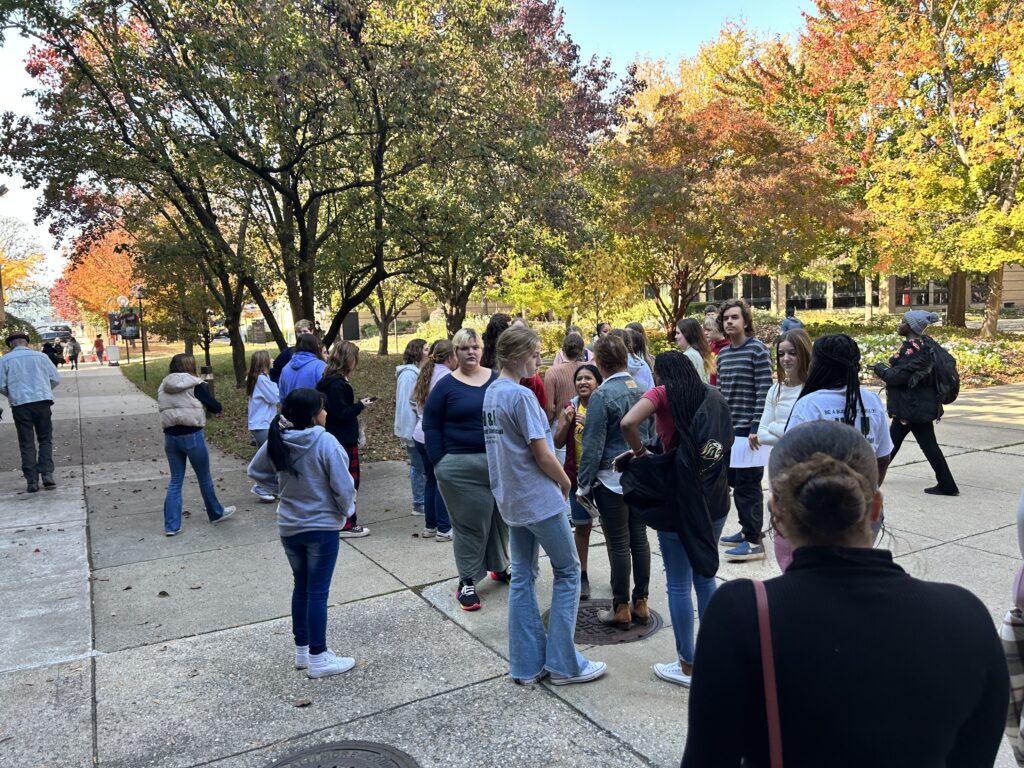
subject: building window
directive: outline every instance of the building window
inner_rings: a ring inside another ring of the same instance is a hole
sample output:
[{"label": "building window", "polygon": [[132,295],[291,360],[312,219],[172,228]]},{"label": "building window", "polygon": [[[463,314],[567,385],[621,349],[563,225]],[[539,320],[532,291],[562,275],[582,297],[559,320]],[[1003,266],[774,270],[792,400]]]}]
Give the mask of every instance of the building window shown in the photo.
[{"label": "building window", "polygon": [[743,297],[751,306],[761,308],[768,308],[771,304],[771,277],[765,276],[747,274],[742,277],[742,285]]},{"label": "building window", "polygon": [[825,309],[827,304],[826,298],[827,290],[826,282],[821,281],[815,281],[803,278],[799,278],[787,284],[787,304],[799,309]]},{"label": "building window", "polygon": [[928,281],[912,273],[907,276],[896,276],[895,294],[896,306],[901,307],[924,306],[929,305],[929,292]]}]

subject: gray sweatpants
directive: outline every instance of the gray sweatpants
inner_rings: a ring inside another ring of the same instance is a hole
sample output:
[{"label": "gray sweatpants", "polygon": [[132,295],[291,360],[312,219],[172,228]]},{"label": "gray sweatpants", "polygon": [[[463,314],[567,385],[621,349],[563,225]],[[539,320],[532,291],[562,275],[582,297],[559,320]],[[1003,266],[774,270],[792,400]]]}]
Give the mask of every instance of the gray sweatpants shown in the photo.
[{"label": "gray sweatpants", "polygon": [[454,533],[453,550],[460,579],[477,583],[485,577],[488,571],[503,572],[510,563],[508,551],[508,529],[501,517],[490,489],[486,453],[473,454],[447,454],[435,465],[434,472],[441,493],[450,516]]}]

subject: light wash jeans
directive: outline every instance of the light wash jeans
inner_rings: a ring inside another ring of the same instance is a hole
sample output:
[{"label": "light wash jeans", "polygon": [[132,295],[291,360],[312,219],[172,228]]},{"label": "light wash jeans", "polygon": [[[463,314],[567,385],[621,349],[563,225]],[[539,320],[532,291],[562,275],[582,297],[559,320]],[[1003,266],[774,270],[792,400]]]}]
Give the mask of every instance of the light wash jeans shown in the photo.
[{"label": "light wash jeans", "polygon": [[[659,531],[657,533],[665,570],[668,600],[678,659],[692,665],[694,657],[694,615],[691,588],[697,592],[698,613],[701,618],[717,587],[716,577],[699,576],[694,573],[681,539],[678,534]],[[725,516],[712,523],[716,545],[722,533],[726,520]]]},{"label": "light wash jeans", "polygon": [[409,474],[412,496],[412,505],[415,510],[422,512],[425,507],[425,493],[426,479],[423,461],[414,441],[407,441],[406,446],[409,462]]},{"label": "light wash jeans", "polygon": [[192,466],[195,472],[208,516],[211,521],[218,520],[225,510],[217,498],[211,474],[208,450],[205,441],[204,429],[191,434],[180,436],[165,434],[165,452],[168,459],[171,475],[164,502],[165,532],[175,532],[181,528],[182,501],[182,490],[187,460]]},{"label": "light wash jeans", "polygon": [[[527,679],[538,675],[545,669],[553,673],[570,676],[578,675],[588,662],[573,645],[580,587],[580,565],[571,529],[565,514],[558,513],[536,524],[509,527],[512,578],[510,587],[508,616],[510,675],[516,679]],[[547,631],[543,625],[537,600],[535,583],[538,572],[538,558],[540,546],[548,554],[554,576],[552,599]]]}]

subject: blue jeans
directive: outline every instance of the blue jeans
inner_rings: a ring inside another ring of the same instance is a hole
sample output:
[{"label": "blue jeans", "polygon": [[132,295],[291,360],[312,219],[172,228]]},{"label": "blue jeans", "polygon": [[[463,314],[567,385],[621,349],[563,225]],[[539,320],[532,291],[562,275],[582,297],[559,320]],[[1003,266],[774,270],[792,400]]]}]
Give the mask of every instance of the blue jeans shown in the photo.
[{"label": "blue jeans", "polygon": [[426,479],[424,469],[424,461],[414,441],[406,444],[409,461],[409,476],[411,488],[413,508],[417,510],[424,510],[425,504],[425,491]]},{"label": "blue jeans", "polygon": [[205,441],[204,431],[201,429],[192,434],[180,436],[165,434],[165,452],[168,459],[171,475],[165,498],[164,507],[165,532],[174,532],[181,528],[182,498],[182,490],[187,460],[192,466],[198,480],[205,507],[210,521],[216,521],[223,513],[223,507],[217,499],[211,474],[208,450]]},{"label": "blue jeans", "polygon": [[428,458],[425,445],[417,442],[416,449],[420,456],[424,470],[425,485],[424,490],[424,507],[425,519],[424,524],[426,528],[433,528],[446,534],[451,531],[451,524],[447,508],[438,487],[433,465]]},{"label": "blue jeans", "polygon": [[330,586],[339,550],[339,536],[337,530],[312,530],[291,536],[280,537],[294,577],[294,584],[291,603],[293,634],[296,647],[308,646],[311,654],[322,654],[327,648],[326,638],[327,604]]},{"label": "blue jeans", "polygon": [[[250,434],[258,449],[267,441],[269,429],[261,429],[257,430],[250,430]],[[276,483],[267,487],[261,486],[258,482],[255,486],[255,490],[263,495],[278,495],[278,488]]]},{"label": "blue jeans", "polygon": [[[580,588],[580,565],[572,533],[566,514],[558,513],[540,522],[526,526],[508,526],[512,577],[509,596],[508,619],[510,674],[515,679],[527,679],[540,674],[542,670],[569,676],[578,675],[587,662],[573,644]],[[536,594],[535,582],[538,574],[538,556],[541,545],[548,554],[554,576],[547,632],[542,622]]]},{"label": "blue jeans", "polygon": [[[716,578],[695,575],[682,542],[678,534],[658,531],[658,538],[666,576],[668,600],[678,659],[692,665],[694,657],[694,614],[691,587],[696,590],[699,616],[703,617],[706,608],[717,587]],[[712,522],[716,546],[725,525],[726,516]]]}]

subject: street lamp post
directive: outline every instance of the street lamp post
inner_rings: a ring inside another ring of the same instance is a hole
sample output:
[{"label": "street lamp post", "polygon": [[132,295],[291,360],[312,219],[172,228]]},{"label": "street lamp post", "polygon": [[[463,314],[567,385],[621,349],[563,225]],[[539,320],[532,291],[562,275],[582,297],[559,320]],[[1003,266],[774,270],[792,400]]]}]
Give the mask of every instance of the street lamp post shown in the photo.
[{"label": "street lamp post", "polygon": [[142,358],[144,381],[148,381],[146,355],[146,341],[143,306],[143,290],[141,285],[136,285],[133,289],[133,295],[139,302],[139,315],[140,333],[142,341]]}]

